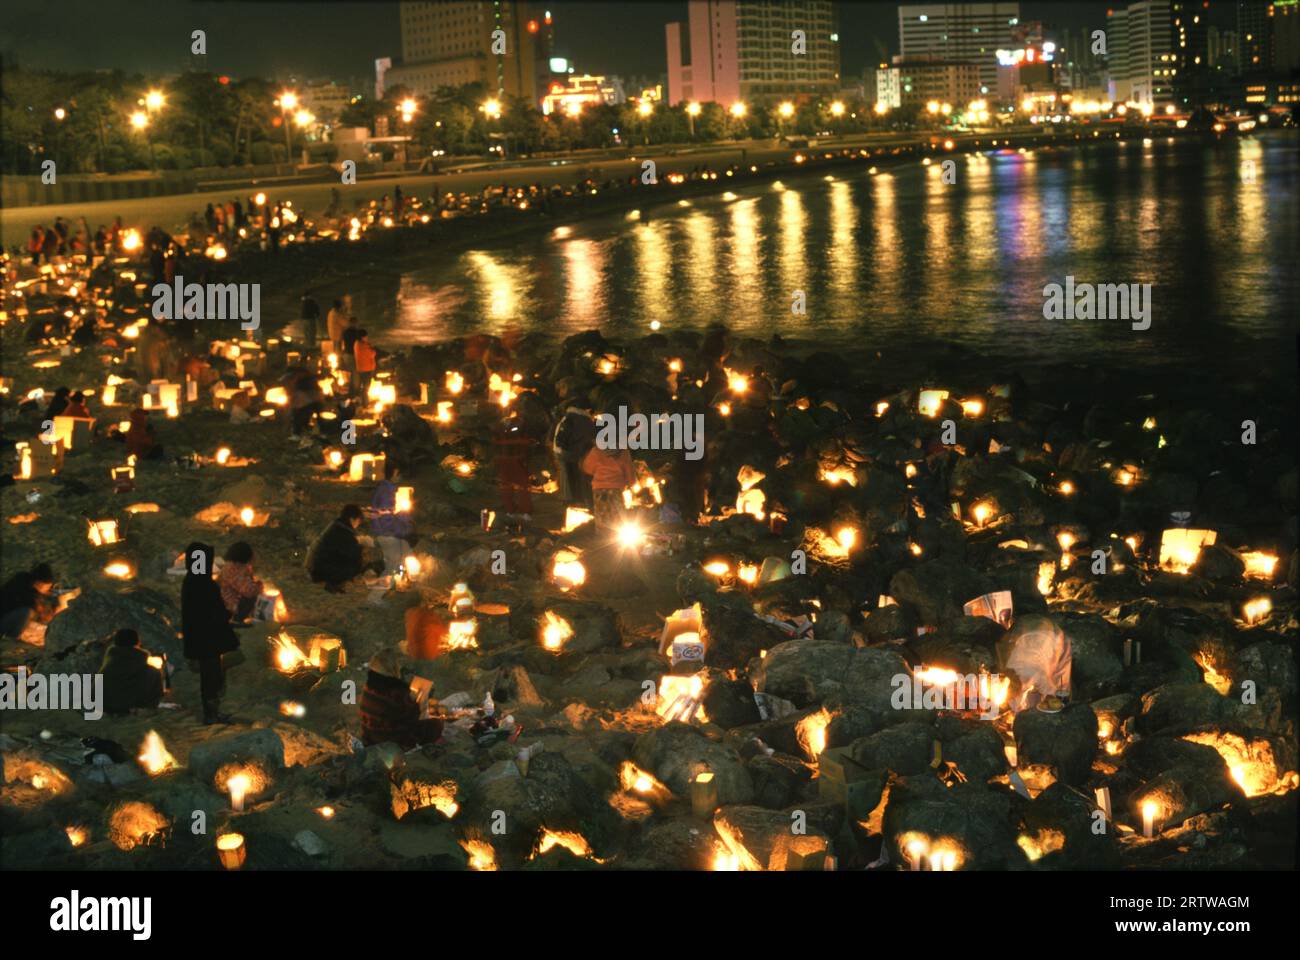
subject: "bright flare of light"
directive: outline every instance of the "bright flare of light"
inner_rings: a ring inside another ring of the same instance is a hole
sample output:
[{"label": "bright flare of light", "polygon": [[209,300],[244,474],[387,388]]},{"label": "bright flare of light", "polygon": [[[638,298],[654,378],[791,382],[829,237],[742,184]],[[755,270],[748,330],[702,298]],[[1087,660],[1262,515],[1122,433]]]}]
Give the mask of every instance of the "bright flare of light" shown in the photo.
[{"label": "bright flare of light", "polygon": [[135,130],[142,130],[147,126],[149,121],[147,115],[142,111],[135,111],[130,116],[130,123]]},{"label": "bright flare of light", "polygon": [[733,103],[730,109],[730,112],[733,117],[740,118],[744,117],[748,111],[746,105],[742,102],[736,101],[738,102]]},{"label": "bright flare of light", "polygon": [[289,91],[281,92],[278,103],[283,111],[290,111],[295,109],[298,104],[298,99],[296,93]]},{"label": "bright flare of light", "polygon": [[787,119],[793,116],[795,112],[795,108],[793,103],[787,101],[781,103],[778,108],[778,112],[781,117]]},{"label": "bright flare of light", "polygon": [[162,738],[156,731],[150,730],[142,743],[137,760],[149,775],[156,775],[176,766],[175,758],[168,751]]}]

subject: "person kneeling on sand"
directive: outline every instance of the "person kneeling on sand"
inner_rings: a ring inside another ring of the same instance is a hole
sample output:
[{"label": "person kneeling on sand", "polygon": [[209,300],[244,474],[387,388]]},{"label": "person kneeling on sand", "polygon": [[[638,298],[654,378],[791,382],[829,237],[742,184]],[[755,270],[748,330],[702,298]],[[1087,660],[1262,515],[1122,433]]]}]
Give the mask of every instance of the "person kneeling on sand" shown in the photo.
[{"label": "person kneeling on sand", "polygon": [[165,686],[163,671],[148,664],[149,651],[140,646],[140,638],[137,630],[125,628],[118,631],[111,640],[99,670],[104,678],[104,710],[110,715],[125,715],[136,708],[156,708],[164,694]]},{"label": "person kneeling on sand", "polygon": [[354,504],[348,504],[341,512],[317,538],[308,551],[306,562],[306,569],[313,582],[324,583],[327,591],[342,592],[343,585],[360,575],[366,568],[363,549],[356,532],[364,515],[362,509]]},{"label": "person kneeling on sand", "polygon": [[415,702],[409,683],[402,678],[396,651],[384,650],[372,657],[368,665],[369,672],[363,689],[360,704],[363,743],[367,746],[388,742],[396,743],[405,751],[423,744],[436,742],[442,736],[443,720],[436,718],[422,717],[420,706]]}]

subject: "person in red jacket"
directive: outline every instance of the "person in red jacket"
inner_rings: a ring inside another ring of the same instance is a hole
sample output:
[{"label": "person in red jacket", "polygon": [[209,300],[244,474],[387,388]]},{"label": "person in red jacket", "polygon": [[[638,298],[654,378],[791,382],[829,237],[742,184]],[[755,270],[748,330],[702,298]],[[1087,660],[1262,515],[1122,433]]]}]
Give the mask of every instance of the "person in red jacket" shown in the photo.
[{"label": "person in red jacket", "polygon": [[531,445],[531,439],[522,427],[521,419],[515,414],[502,420],[495,428],[492,441],[495,454],[495,464],[503,514],[526,519],[531,516],[531,496],[529,488],[528,456]]},{"label": "person in red jacket", "polygon": [[635,482],[635,474],[629,453],[626,449],[604,449],[597,443],[588,452],[582,461],[582,470],[591,477],[596,522],[608,528],[617,529],[623,520],[623,490]]},{"label": "person in red jacket", "polygon": [[442,719],[422,717],[420,708],[413,696],[409,685],[401,676],[396,653],[390,649],[376,654],[368,664],[368,674],[362,693],[360,704],[362,742],[368,746],[386,742],[394,743],[407,751],[421,744],[436,742],[442,735],[443,723]]}]

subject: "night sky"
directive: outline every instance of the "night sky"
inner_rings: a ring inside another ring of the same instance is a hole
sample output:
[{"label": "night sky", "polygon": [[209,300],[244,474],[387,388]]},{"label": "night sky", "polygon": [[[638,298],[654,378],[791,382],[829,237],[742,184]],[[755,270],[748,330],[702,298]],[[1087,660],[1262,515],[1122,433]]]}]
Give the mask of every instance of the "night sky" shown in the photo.
[{"label": "night sky", "polygon": [[[398,4],[389,0],[374,2],[288,2],[272,0],[4,0],[5,15],[0,26],[0,51],[8,64],[66,70],[120,68],[131,72],[172,73],[189,67],[190,31],[201,28],[207,30],[209,70],[234,76],[263,75],[277,79],[326,77],[363,84],[373,83],[373,62],[376,57],[400,55]],[[656,76],[665,70],[664,23],[686,18],[687,2],[595,2],[591,0],[558,0],[548,5],[555,17],[557,54],[572,57],[579,71]],[[839,4],[843,73],[848,78],[897,50],[897,3],[851,2]],[[1064,26],[1102,26],[1107,2],[1022,2],[1022,16]]]}]

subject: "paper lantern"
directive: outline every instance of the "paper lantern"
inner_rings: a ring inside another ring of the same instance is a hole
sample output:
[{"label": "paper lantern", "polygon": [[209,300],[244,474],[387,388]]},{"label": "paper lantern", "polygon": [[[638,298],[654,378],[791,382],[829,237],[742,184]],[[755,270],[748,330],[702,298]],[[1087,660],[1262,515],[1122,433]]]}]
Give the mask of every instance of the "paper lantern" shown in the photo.
[{"label": "paper lantern", "polygon": [[385,460],[385,455],[363,454],[353,454],[349,466],[349,477],[353,482],[374,481],[382,478]]},{"label": "paper lantern", "polygon": [[102,520],[100,521],[88,521],[88,538],[92,545],[101,546],[120,542],[117,520]]},{"label": "paper lantern", "polygon": [[221,834],[217,839],[216,844],[221,864],[226,870],[239,870],[246,860],[246,848],[243,835],[235,833]]}]

